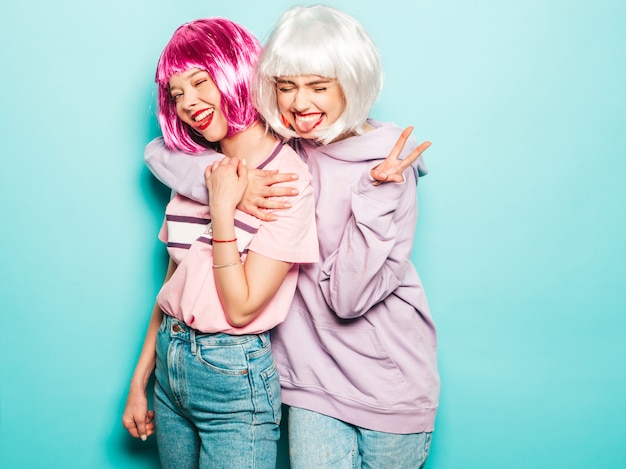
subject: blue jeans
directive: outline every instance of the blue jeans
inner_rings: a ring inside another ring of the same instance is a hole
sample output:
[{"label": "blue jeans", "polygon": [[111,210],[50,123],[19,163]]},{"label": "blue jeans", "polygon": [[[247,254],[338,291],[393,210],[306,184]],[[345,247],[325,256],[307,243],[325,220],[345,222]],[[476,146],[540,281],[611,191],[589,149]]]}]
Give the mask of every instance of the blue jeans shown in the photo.
[{"label": "blue jeans", "polygon": [[277,372],[271,351],[268,333],[237,336],[220,333],[204,335],[165,314],[157,336],[157,355],[154,403],[157,444],[162,467],[166,469],[231,468],[275,469],[281,410],[280,386]]},{"label": "blue jeans", "polygon": [[396,434],[367,430],[315,412],[290,406],[288,422],[290,464],[292,469],[379,469],[383,468],[404,469],[418,469],[424,466],[430,449],[431,433]]}]

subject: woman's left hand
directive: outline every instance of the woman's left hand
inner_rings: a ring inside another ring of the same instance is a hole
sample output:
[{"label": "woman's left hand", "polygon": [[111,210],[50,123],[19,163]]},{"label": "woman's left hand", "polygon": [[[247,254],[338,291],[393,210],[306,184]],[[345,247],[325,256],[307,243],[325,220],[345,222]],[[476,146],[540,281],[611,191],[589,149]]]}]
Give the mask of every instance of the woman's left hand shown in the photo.
[{"label": "woman's left hand", "polygon": [[209,192],[209,201],[212,213],[223,210],[234,213],[235,208],[242,199],[248,184],[248,179],[247,168],[245,162],[236,158],[225,157],[220,161],[216,162],[206,168],[205,173],[206,184]]},{"label": "woman's left hand", "polygon": [[402,160],[398,159],[401,152],[405,145],[408,138],[414,129],[411,126],[404,129],[388,157],[380,164],[370,171],[370,175],[374,180],[373,184],[376,185],[387,182],[393,182],[400,183],[404,182],[403,172],[420,157],[423,152],[431,145],[431,142],[423,142]]}]

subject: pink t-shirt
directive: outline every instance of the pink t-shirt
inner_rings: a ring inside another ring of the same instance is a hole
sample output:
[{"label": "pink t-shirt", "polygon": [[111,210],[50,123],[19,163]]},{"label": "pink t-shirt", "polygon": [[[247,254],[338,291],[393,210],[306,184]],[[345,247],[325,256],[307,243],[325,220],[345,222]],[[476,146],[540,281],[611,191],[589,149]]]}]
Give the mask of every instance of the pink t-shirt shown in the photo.
[{"label": "pink t-shirt", "polygon": [[275,211],[278,220],[266,223],[237,209],[235,216],[235,229],[239,251],[244,262],[249,250],[273,259],[293,263],[278,291],[252,322],[241,328],[234,327],[228,323],[218,295],[213,276],[213,266],[212,240],[209,232],[210,222],[209,207],[176,194],[167,206],[165,220],[158,238],[167,243],[169,255],[179,265],[171,278],[163,286],[157,297],[157,301],[163,312],[181,320],[194,329],[204,332],[222,332],[235,335],[259,333],[271,329],[285,319],[295,291],[298,274],[298,263],[318,262],[318,245],[316,232],[314,200],[311,178],[306,165],[289,146],[279,144],[268,158],[259,168],[299,174],[299,180],[287,184],[300,190],[298,196],[289,198],[291,209]]}]

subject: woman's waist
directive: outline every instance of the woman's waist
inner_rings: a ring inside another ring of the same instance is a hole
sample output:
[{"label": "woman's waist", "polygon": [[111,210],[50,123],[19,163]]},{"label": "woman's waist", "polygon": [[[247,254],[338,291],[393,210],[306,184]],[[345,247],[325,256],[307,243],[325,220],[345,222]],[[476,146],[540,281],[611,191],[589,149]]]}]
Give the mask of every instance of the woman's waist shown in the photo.
[{"label": "woman's waist", "polygon": [[184,322],[164,312],[160,330],[169,331],[170,337],[189,342],[194,342],[200,345],[213,346],[238,345],[250,343],[256,341],[269,342],[269,332],[253,333],[237,335],[224,332],[205,332],[195,329]]}]

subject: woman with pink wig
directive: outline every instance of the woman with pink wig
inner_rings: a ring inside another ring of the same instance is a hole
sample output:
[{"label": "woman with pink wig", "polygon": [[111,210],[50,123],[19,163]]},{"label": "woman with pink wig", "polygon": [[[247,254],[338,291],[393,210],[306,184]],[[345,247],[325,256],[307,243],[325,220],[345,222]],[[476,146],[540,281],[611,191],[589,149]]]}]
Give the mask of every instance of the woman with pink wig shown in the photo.
[{"label": "woman with pink wig", "polygon": [[[211,148],[223,156],[206,170],[210,203],[206,205],[174,193],[168,205],[159,238],[166,243],[170,259],[165,281],[157,297],[143,348],[131,381],[123,422],[131,435],[144,440],[155,431],[162,467],[179,469],[204,467],[275,468],[281,411],[281,399],[278,375],[270,347],[268,331],[285,319],[295,291],[299,263],[317,262],[318,256],[311,177],[305,164],[290,147],[265,130],[250,97],[250,82],[261,48],[255,37],[239,25],[221,18],[195,20],[178,28],[160,56],[157,68],[158,117],[167,149],[195,153]],[[289,199],[292,207],[277,214],[277,220],[268,224],[237,209],[248,184],[248,167],[298,174],[298,196]],[[155,371],[154,411],[148,410],[146,388],[151,373]]]}]

